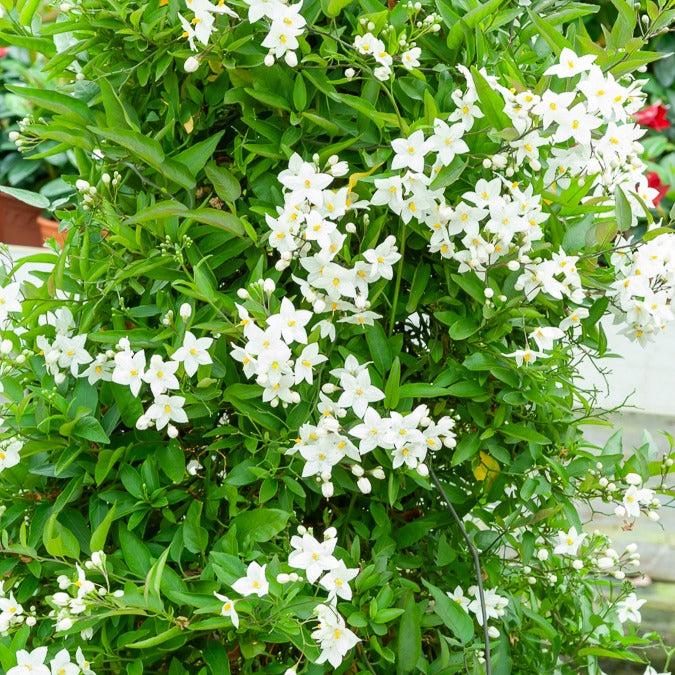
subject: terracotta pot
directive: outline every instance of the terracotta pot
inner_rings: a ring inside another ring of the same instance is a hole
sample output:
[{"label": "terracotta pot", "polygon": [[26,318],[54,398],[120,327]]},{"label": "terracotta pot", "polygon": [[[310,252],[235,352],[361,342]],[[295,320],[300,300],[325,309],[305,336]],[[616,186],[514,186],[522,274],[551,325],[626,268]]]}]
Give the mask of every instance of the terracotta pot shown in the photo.
[{"label": "terracotta pot", "polygon": [[42,241],[54,237],[60,246],[63,246],[67,232],[59,232],[59,222],[54,220],[49,219],[39,215],[36,219]]},{"label": "terracotta pot", "polygon": [[4,243],[28,246],[42,246],[44,240],[41,235],[36,220],[41,213],[40,209],[28,205],[4,193],[0,193],[0,241]]}]

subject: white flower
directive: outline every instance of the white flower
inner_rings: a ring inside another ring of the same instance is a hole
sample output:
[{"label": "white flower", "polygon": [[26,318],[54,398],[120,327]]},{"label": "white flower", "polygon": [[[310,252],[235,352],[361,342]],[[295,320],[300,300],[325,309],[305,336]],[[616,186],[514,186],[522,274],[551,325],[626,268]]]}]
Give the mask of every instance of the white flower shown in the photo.
[{"label": "white flower", "polygon": [[594,55],[586,55],[579,57],[570,48],[563,48],[560,55],[559,63],[550,67],[545,71],[544,75],[555,75],[561,78],[572,77],[583,72],[589,71],[597,57]]},{"label": "white flower", "polygon": [[17,665],[11,668],[7,671],[7,675],[50,675],[49,669],[45,664],[45,660],[47,656],[47,647],[39,647],[29,652],[23,649],[16,652]]},{"label": "white flower", "polygon": [[233,590],[243,596],[255,595],[262,597],[268,593],[269,589],[269,584],[265,578],[266,565],[261,566],[255,561],[250,563],[247,569],[247,575],[237,580],[232,586]]},{"label": "white flower", "polygon": [[313,382],[313,370],[316,365],[327,361],[327,357],[319,353],[319,348],[318,343],[311,343],[305,347],[300,355],[295,362],[295,369],[294,373],[295,379],[295,384],[305,381],[312,385]]},{"label": "white flower", "polygon": [[668,672],[658,673],[655,668],[650,665],[649,664],[643,674],[644,675],[672,675]]},{"label": "white flower", "polygon": [[370,403],[384,399],[385,396],[383,392],[370,383],[370,375],[367,369],[360,372],[355,376],[348,374],[344,374],[340,379],[340,384],[343,390],[338,401],[339,407],[351,407],[356,415],[361,418],[365,415]]},{"label": "white flower", "polygon": [[267,324],[271,329],[280,333],[284,341],[288,344],[295,341],[303,344],[307,344],[307,335],[305,327],[312,317],[312,312],[305,310],[296,310],[293,304],[288,298],[284,297],[281,302],[279,313],[271,315],[267,320]]},{"label": "white flower", "polygon": [[301,536],[293,535],[290,543],[294,550],[289,554],[288,563],[291,567],[304,570],[309,582],[313,583],[325,572],[337,569],[340,563],[332,555],[338,540],[333,538],[320,542],[311,535],[307,533]]},{"label": "white flower", "polygon": [[391,143],[395,155],[391,166],[392,170],[407,168],[416,173],[422,173],[424,170],[424,159],[426,155],[430,150],[430,145],[428,141],[425,141],[423,130],[417,130],[407,138],[394,139]]},{"label": "white flower", "polygon": [[360,570],[356,569],[351,569],[347,568],[343,561],[338,561],[337,566],[322,577],[319,583],[324,588],[329,591],[328,600],[332,601],[336,596],[348,601],[352,600],[352,591],[348,582],[357,576]]},{"label": "white flower", "polygon": [[616,606],[618,619],[622,624],[629,620],[635,623],[641,623],[641,615],[639,609],[646,603],[645,599],[638,599],[635,593],[631,593],[624,600],[617,602]]},{"label": "white flower", "polygon": [[449,598],[455,602],[467,612],[469,611],[470,601],[468,597],[464,595],[463,589],[458,585],[452,593],[448,592],[446,593]]},{"label": "white flower", "polygon": [[82,675],[96,675],[90,667],[90,662],[84,658],[82,650],[78,647],[76,651],[76,660],[82,671]]},{"label": "white flower", "polygon": [[402,53],[401,58],[402,64],[407,70],[411,70],[420,66],[419,58],[421,54],[421,49],[418,47],[414,47]]},{"label": "white flower", "polygon": [[143,381],[149,384],[152,392],[157,397],[162,394],[168,389],[179,389],[179,382],[175,375],[179,363],[170,361],[165,362],[161,356],[155,354],[151,358],[149,367],[142,377]]},{"label": "white flower", "polygon": [[363,253],[363,257],[370,263],[370,272],[369,281],[374,282],[382,278],[389,280],[393,278],[393,265],[400,260],[401,256],[398,252],[396,245],[396,238],[391,234],[380,244],[376,248],[367,250]]},{"label": "white flower", "polygon": [[134,353],[126,350],[115,354],[115,368],[112,375],[112,381],[129,387],[133,395],[138,396],[142,383],[146,362],[144,350]]},{"label": "white flower", "polygon": [[549,350],[553,348],[554,341],[563,337],[565,333],[560,328],[552,327],[539,327],[527,336],[536,342],[539,351]]},{"label": "white flower", "polygon": [[0,597],[0,633],[5,633],[11,624],[19,623],[22,619],[18,618],[23,614],[23,606],[17,603],[12,592],[11,591],[9,597]]},{"label": "white flower", "polygon": [[71,662],[70,654],[67,649],[63,649],[56,654],[55,658],[50,661],[51,675],[79,675],[80,669],[78,665]]},{"label": "white flower", "polygon": [[59,367],[64,368],[70,368],[72,375],[78,376],[78,365],[90,363],[92,359],[91,355],[83,348],[86,341],[87,335],[80,335],[70,338],[63,335],[58,335],[53,346],[60,351],[58,362]]},{"label": "white flower", "polygon": [[22,447],[22,442],[15,440],[6,441],[0,442],[0,472],[8,468],[10,468],[16,465],[20,462],[20,451]]},{"label": "white flower", "polygon": [[339,666],[347,652],[355,646],[360,640],[354,633],[347,628],[343,618],[333,609],[324,605],[319,605],[316,609],[320,623],[317,629],[311,635],[319,644],[321,654],[315,663],[320,664],[328,661],[335,669]]},{"label": "white flower", "polygon": [[185,402],[185,398],[180,396],[170,396],[163,394],[156,396],[154,402],[148,409],[146,414],[151,420],[155,422],[157,430],[160,430],[169,424],[169,422],[185,423],[189,420],[183,408]]},{"label": "white flower", "polygon": [[4,287],[0,287],[0,322],[6,319],[9,312],[21,312],[21,303],[19,302],[20,292],[20,288],[19,283],[11,283]]},{"label": "white flower", "polygon": [[[491,618],[500,618],[505,613],[505,608],[508,604],[508,598],[498,595],[494,589],[484,589],[484,599],[485,615],[488,620]],[[471,586],[468,592],[476,598],[469,603],[468,610],[475,614],[479,624],[483,625],[483,604],[480,599],[477,586]]]},{"label": "white flower", "polygon": [[195,476],[198,472],[204,468],[198,460],[193,459],[188,462],[186,466],[186,470],[189,475]]},{"label": "white flower", "polygon": [[230,618],[235,628],[238,628],[239,624],[239,618],[234,606],[234,602],[226,596],[214,592],[215,597],[222,601],[223,605],[221,609],[221,613],[222,615]]},{"label": "white flower", "polygon": [[554,554],[565,554],[573,556],[577,555],[580,546],[587,535],[584,533],[577,533],[576,528],[572,527],[569,532],[559,531],[558,538],[559,538],[559,542],[554,549]]},{"label": "white flower", "polygon": [[515,358],[517,366],[522,366],[524,363],[528,365],[535,363],[538,357],[545,357],[546,354],[529,349],[517,349],[515,352],[503,355]]},{"label": "white flower", "polygon": [[449,165],[453,160],[457,154],[469,152],[469,149],[466,143],[462,138],[465,132],[464,125],[460,123],[449,125],[441,119],[434,119],[434,135],[430,137],[428,141],[430,149],[438,153],[438,160],[444,166]]},{"label": "white flower", "polygon": [[213,339],[208,337],[200,338],[196,338],[192,332],[186,331],[182,346],[171,355],[172,360],[182,363],[186,373],[190,376],[194,376],[198,369],[199,365],[207,365],[213,362],[207,350],[213,344]]}]

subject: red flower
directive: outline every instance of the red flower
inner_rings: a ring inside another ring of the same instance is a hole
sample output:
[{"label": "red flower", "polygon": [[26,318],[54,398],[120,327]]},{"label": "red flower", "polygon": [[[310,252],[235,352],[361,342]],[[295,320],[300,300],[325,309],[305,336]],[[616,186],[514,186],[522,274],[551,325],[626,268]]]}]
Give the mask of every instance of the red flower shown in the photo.
[{"label": "red flower", "polygon": [[658,190],[658,195],[654,197],[653,202],[656,207],[659,203],[669,191],[671,186],[662,182],[657,172],[647,172],[648,187]]},{"label": "red flower", "polygon": [[659,131],[669,128],[670,124],[666,117],[668,108],[659,103],[644,108],[633,115],[637,123],[643,126]]},{"label": "red flower", "polygon": [[6,56],[9,50],[9,48],[7,47],[0,47],[0,58],[2,58]]}]

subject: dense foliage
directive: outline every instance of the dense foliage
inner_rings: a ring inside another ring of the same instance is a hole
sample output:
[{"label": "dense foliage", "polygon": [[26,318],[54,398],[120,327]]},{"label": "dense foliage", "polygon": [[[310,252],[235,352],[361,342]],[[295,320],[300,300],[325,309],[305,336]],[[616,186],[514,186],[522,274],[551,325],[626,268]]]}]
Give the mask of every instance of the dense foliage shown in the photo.
[{"label": "dense foliage", "polygon": [[639,634],[640,605],[627,578],[640,566],[635,546],[617,553],[605,536],[585,530],[577,508],[590,499],[635,528],[671,497],[672,439],[651,440],[625,455],[619,433],[599,450],[585,442],[578,425],[597,419],[594,396],[576,381],[577,364],[607,352],[601,318],[611,314],[627,335],[646,344],[674,317],[669,306],[675,291],[675,233],[652,216],[656,191],[647,183],[635,115],[646,104],[638,74],[661,53],[642,50],[648,40],[666,33],[675,16],[672,2],[647,2],[645,17],[624,0],[613,0],[601,40],[584,26],[599,7],[585,3],[437,0],[436,4],[333,0],[223,2],[108,0],[69,1],[47,16],[37,0],[4,1],[0,41],[45,55],[43,85],[8,87],[37,111],[13,138],[28,158],[68,154],[79,173],[63,176],[73,192],[56,213],[68,235],[64,248],[32,257],[53,267],[19,284],[20,263],[7,262],[1,284],[3,422],[0,449],[1,546],[0,665],[11,673],[209,673],[246,672],[599,673],[598,657],[640,661],[659,636]]}]

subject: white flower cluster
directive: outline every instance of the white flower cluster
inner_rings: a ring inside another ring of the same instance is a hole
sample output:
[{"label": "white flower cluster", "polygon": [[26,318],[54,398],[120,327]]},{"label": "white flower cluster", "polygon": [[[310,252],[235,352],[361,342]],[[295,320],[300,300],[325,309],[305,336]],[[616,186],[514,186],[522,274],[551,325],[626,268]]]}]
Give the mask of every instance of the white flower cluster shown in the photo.
[{"label": "white flower cluster", "polygon": [[67,649],[61,649],[49,663],[49,667],[46,662],[48,647],[39,647],[29,652],[23,649],[16,652],[17,665],[7,670],[7,675],[96,675],[85,658],[81,648],[77,647],[74,664]]},{"label": "white flower cluster", "polygon": [[[93,358],[85,347],[88,335],[84,334],[73,334],[75,326],[72,314],[68,308],[61,308],[55,312],[54,324],[56,335],[53,342],[43,335],[37,337],[36,341],[40,355],[44,357],[46,367],[53,376],[57,385],[65,381],[66,375],[63,371],[69,371],[75,377],[86,377],[91,385],[101,381],[110,381],[127,386],[135,397],[139,396],[143,383],[148,384],[154,400],[136,423],[137,428],[146,429],[153,425],[159,430],[166,428],[169,436],[174,437],[179,433],[173,423],[184,423],[188,421],[184,408],[185,398],[166,393],[179,389],[180,384],[176,374],[181,363],[185,373],[192,378],[200,366],[213,363],[208,351],[213,342],[211,337],[197,338],[191,331],[186,330],[180,347],[166,361],[158,354],[152,355],[147,365],[145,350],[132,351],[129,340],[125,337],[117,343],[117,351],[109,349]],[[87,368],[80,374],[79,367],[88,364]],[[187,320],[189,313],[182,319]]]},{"label": "white flower cluster", "polygon": [[238,15],[221,0],[215,5],[208,0],[185,0],[187,8],[193,12],[194,16],[191,21],[186,20],[179,12],[178,16],[184,31],[182,37],[187,39],[191,49],[198,52],[199,48],[195,43],[196,40],[206,47],[212,33],[216,30],[215,25],[215,15],[220,14],[225,14],[238,19]]},{"label": "white flower cluster", "polygon": [[[349,172],[349,166],[334,156],[329,159],[327,171],[320,171],[316,161],[307,163],[296,153],[290,158],[288,168],[277,176],[284,187],[284,207],[277,207],[277,217],[267,215],[266,219],[270,229],[269,244],[282,255],[276,267],[283,270],[295,256],[307,274],[306,280],[296,278],[304,297],[312,306],[315,314],[340,312],[342,316],[338,321],[370,326],[380,316],[369,311],[368,286],[383,278],[393,279],[393,266],[400,258],[394,237],[388,237],[375,248],[364,251],[361,259],[350,268],[338,263],[337,259],[347,239],[347,235],[356,232],[356,225],[350,222],[345,225],[345,234],[338,226],[339,221],[353,210],[366,209],[370,203],[366,201],[355,201],[356,195],[346,186],[335,190],[330,188],[334,177],[342,176]],[[320,323],[322,336],[335,336],[335,329],[329,321]]]},{"label": "white flower cluster", "polygon": [[[409,13],[409,22],[415,26],[409,36],[405,31],[396,36],[396,28],[391,24],[385,24],[380,31],[381,38],[371,32],[376,29],[376,24],[365,17],[359,20],[359,24],[366,32],[354,36],[353,48],[360,54],[366,56],[372,56],[377,64],[373,71],[373,75],[380,81],[385,81],[389,80],[393,72],[392,68],[395,61],[400,61],[400,65],[409,71],[419,67],[422,50],[417,44],[416,40],[431,32],[438,32],[441,28],[441,17],[433,12],[420,19],[417,14],[423,9],[420,2],[403,4]],[[389,52],[385,43],[385,39],[388,43]]]},{"label": "white flower cluster", "polygon": [[[360,463],[363,456],[377,448],[389,451],[393,469],[405,466],[423,475],[428,475],[428,467],[424,464],[428,452],[438,450],[444,445],[450,448],[455,447],[454,420],[447,415],[435,422],[430,419],[428,406],[422,404],[406,415],[393,411],[387,416],[383,416],[369,404],[384,399],[384,393],[372,384],[367,364],[361,364],[351,355],[346,358],[344,367],[331,370],[330,374],[339,380],[339,386],[328,384],[324,385],[319,408],[322,416],[316,425],[306,423],[300,429],[298,438],[287,454],[299,453],[305,461],[302,476],[319,476],[324,496],[331,497],[334,489],[331,480],[333,468],[347,457],[353,461],[351,472],[358,477],[357,485],[362,492],[369,493],[371,486]],[[347,416],[348,407],[360,421],[351,427],[345,427],[339,420]],[[337,401],[331,400],[325,393],[340,392]],[[382,477],[381,469],[370,473],[375,477]],[[358,446],[351,440],[349,436],[358,439]]]},{"label": "white flower cluster", "polygon": [[[448,597],[457,603],[465,612],[474,614],[479,624],[483,626],[483,604],[480,599],[478,587],[474,584],[468,588],[468,596],[464,594],[463,589],[458,585],[453,592],[447,592]],[[505,614],[505,610],[509,602],[508,598],[499,595],[495,589],[484,589],[483,595],[484,599],[485,615],[487,620],[494,619],[499,619]],[[500,634],[498,629],[491,625],[487,631],[491,638],[497,638]]]},{"label": "white flower cluster", "polygon": [[608,293],[615,313],[615,322],[626,324],[621,332],[630,338],[645,343],[652,341],[674,317],[670,304],[675,296],[675,234],[662,234],[656,238],[629,250],[627,240],[619,239],[616,243],[619,248],[611,255],[611,261],[616,271],[617,277]]},{"label": "white flower cluster", "polygon": [[[303,1],[290,5],[280,0],[245,0],[248,7],[248,19],[251,24],[265,18],[269,23],[269,30],[261,45],[269,50],[264,63],[269,66],[273,65],[276,59],[284,58],[288,66],[295,67],[298,62],[296,51],[300,48],[298,38],[304,33],[306,21],[300,12]],[[216,5],[208,0],[185,0],[187,7],[195,14],[190,22],[179,13],[179,17],[183,30],[182,37],[187,39],[192,51],[200,51],[195,41],[207,46],[212,33],[216,30],[215,15],[226,14],[231,17],[239,18],[237,14],[221,0]],[[194,72],[199,66],[199,60],[191,56],[185,63],[185,71]]]},{"label": "white flower cluster", "polygon": [[[509,270],[525,269],[515,285],[530,300],[542,291],[557,299],[567,298],[579,306],[585,296],[576,266],[577,256],[569,256],[561,249],[549,259],[532,261],[528,256],[533,243],[543,238],[542,226],[550,216],[542,210],[542,194],[536,194],[532,186],[511,180],[517,170],[534,179],[544,170],[546,189],[554,193],[567,189],[575,181],[589,181],[588,200],[611,219],[618,185],[629,205],[632,225],[652,204],[657,191],[647,186],[644,163],[638,158],[643,149],[638,140],[645,131],[631,121],[631,115],[643,104],[639,81],[623,85],[593,64],[595,56],[578,57],[565,48],[558,63],[545,73],[561,79],[579,76],[578,81],[561,94],[549,89],[540,95],[528,90],[516,91],[501,86],[497,78],[480,71],[492,89],[504,98],[504,110],[517,137],[502,143],[503,151],[484,161],[484,168],[493,170],[494,178],[479,178],[473,190],[465,193],[457,204],[447,204],[443,190],[431,189],[434,177],[456,157],[469,151],[464,136],[484,114],[473,77],[465,67],[458,67],[466,79],[466,89],[453,92],[456,109],[446,121],[435,119],[433,135],[426,137],[422,129],[392,142],[394,176],[376,179],[372,204],[385,204],[406,222],[415,219],[431,228],[429,250],[459,262],[459,272],[472,270],[485,273],[499,260],[507,257]],[[643,340],[673,318],[667,305],[673,293],[673,236],[658,237],[634,254],[616,253],[614,261],[621,276],[610,292],[622,319],[630,324],[625,333]],[[587,309],[572,309],[562,329],[577,328]],[[537,352],[524,359],[525,352],[514,355],[521,361],[534,362]]]},{"label": "white flower cluster", "polygon": [[[106,585],[97,584],[87,578],[85,570],[76,563],[76,575],[74,579],[66,575],[61,575],[56,579],[61,590],[51,595],[51,603],[55,607],[48,616],[55,619],[55,631],[66,631],[72,628],[75,619],[89,610],[98,606],[103,598],[109,594],[109,587],[106,566],[106,555],[101,551],[92,552],[91,560],[85,562],[85,568],[99,572],[106,579]],[[117,599],[123,596],[123,590],[115,590],[111,595]]]},{"label": "white flower cluster", "polygon": [[[328,592],[327,604],[318,604],[314,611],[320,623],[318,629],[312,633],[312,637],[318,641],[322,652],[316,662],[320,664],[327,661],[337,668],[345,655],[360,639],[347,628],[344,620],[336,610],[337,597],[350,601],[353,593],[348,583],[358,575],[359,570],[347,568],[344,562],[336,558],[333,553],[337,544],[337,530],[331,526],[324,531],[324,540],[320,543],[307,528],[300,526],[297,534],[290,539],[292,550],[288,558],[288,566],[303,571],[309,584],[319,582],[320,586]],[[254,595],[260,597],[266,596],[269,592],[269,583],[266,577],[266,566],[253,561],[248,566],[246,575],[232,584],[232,590],[244,597]],[[227,596],[214,592],[215,596],[222,602],[221,614],[230,618],[236,629],[239,625],[239,617],[234,605],[236,601]],[[283,584],[297,582],[302,578],[294,572],[289,574],[281,573],[277,575],[277,581]]]},{"label": "white flower cluster", "polygon": [[[627,487],[620,496],[622,502],[615,508],[615,514],[620,517],[625,518],[638,518],[644,510],[650,520],[659,521],[659,516],[656,511],[660,506],[660,502],[655,496],[654,490],[643,486],[643,482],[641,476],[636,473],[628,473],[624,479]],[[612,497],[616,496],[612,490]]]}]

